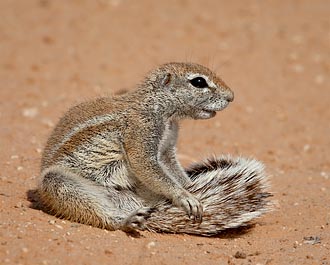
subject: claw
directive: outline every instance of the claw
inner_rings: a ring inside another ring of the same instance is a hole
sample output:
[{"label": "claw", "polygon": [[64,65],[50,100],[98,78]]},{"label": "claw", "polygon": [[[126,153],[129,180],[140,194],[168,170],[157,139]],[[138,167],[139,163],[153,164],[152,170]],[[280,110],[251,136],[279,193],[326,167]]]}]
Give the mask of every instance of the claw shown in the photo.
[{"label": "claw", "polygon": [[203,208],[199,201],[191,194],[187,192],[182,194],[176,201],[176,205],[180,206],[184,208],[190,220],[194,221],[195,222],[202,222]]}]

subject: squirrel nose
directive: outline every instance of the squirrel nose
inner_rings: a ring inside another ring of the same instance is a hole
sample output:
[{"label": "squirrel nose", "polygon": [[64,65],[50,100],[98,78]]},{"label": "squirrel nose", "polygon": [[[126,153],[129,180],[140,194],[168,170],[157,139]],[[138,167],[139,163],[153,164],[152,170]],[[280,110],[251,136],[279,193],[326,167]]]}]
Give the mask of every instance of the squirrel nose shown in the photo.
[{"label": "squirrel nose", "polygon": [[228,91],[227,91],[226,95],[226,99],[228,102],[232,102],[234,99],[234,93],[230,90]]}]

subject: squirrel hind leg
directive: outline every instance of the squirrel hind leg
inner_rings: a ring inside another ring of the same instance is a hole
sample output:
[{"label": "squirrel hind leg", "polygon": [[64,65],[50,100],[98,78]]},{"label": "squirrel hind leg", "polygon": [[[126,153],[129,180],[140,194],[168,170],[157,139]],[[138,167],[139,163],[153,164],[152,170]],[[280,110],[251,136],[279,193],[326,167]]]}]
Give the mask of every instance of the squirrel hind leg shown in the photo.
[{"label": "squirrel hind leg", "polygon": [[196,164],[187,171],[193,181],[192,185],[187,189],[202,203],[204,210],[203,219],[203,223],[197,223],[189,219],[181,209],[172,206],[168,203],[164,201],[159,203],[157,209],[146,222],[146,226],[148,230],[175,233],[186,233],[206,236],[210,236],[218,234],[222,231],[231,228],[236,228],[247,225],[254,219],[271,210],[273,205],[269,198],[272,195],[268,192],[269,187],[263,164],[255,160],[242,158],[233,158],[229,157],[212,158],[200,164]]},{"label": "squirrel hind leg", "polygon": [[[42,175],[38,188],[38,196],[41,202],[42,208],[47,212],[59,217],[72,221],[90,225],[111,230],[120,229],[125,230],[127,227],[133,229],[142,229],[144,222],[144,217],[148,214],[142,215],[139,211],[143,207],[142,203],[134,193],[129,191],[120,192],[114,188],[95,184],[91,181],[80,176],[63,167],[56,166],[45,170]],[[141,218],[133,218],[136,214]],[[146,212],[144,209],[140,212]]]}]

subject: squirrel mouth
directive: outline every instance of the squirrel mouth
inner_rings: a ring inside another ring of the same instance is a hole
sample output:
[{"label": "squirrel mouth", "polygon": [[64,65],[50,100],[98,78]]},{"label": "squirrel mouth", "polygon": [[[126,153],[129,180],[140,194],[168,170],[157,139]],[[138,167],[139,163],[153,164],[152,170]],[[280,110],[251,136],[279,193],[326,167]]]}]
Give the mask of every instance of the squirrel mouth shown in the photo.
[{"label": "squirrel mouth", "polygon": [[214,117],[216,115],[216,111],[215,110],[201,109],[200,110],[200,111],[203,116]]},{"label": "squirrel mouth", "polygon": [[204,112],[211,113],[219,111],[220,110],[209,109],[205,108],[201,108],[203,109],[199,109]]},{"label": "squirrel mouth", "polygon": [[225,105],[220,107],[214,108],[201,108],[200,110],[202,111],[210,114],[213,113],[215,114],[217,111],[220,111],[224,109],[224,107],[225,109],[227,105]]},{"label": "squirrel mouth", "polygon": [[201,106],[199,106],[198,111],[198,117],[206,119],[214,117],[218,111],[220,111],[227,107],[229,103],[228,101],[223,101],[219,104],[212,104]]}]

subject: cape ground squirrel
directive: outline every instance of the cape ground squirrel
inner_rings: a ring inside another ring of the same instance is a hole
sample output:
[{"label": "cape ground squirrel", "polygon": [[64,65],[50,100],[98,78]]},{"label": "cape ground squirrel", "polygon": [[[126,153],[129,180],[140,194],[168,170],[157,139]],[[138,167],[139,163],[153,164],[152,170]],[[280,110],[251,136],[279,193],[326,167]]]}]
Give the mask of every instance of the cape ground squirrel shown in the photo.
[{"label": "cape ground squirrel", "polygon": [[148,74],[135,91],[112,98],[105,97],[86,102],[71,108],[59,122],[49,139],[43,154],[41,180],[38,187],[40,201],[45,209],[56,216],[79,222],[109,229],[121,229],[125,231],[134,231],[134,229],[147,229],[152,231],[181,232],[205,235],[213,235],[226,228],[236,227],[246,223],[269,209],[270,202],[266,199],[269,195],[262,165],[258,161],[227,157],[215,158],[193,166],[188,170],[183,169],[176,157],[176,144],[178,132],[178,123],[182,118],[205,119],[214,117],[217,111],[224,109],[234,98],[233,93],[223,81],[208,69],[198,64],[186,63],[170,63],[161,66]]}]

